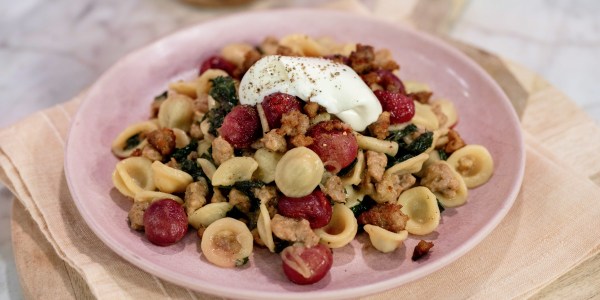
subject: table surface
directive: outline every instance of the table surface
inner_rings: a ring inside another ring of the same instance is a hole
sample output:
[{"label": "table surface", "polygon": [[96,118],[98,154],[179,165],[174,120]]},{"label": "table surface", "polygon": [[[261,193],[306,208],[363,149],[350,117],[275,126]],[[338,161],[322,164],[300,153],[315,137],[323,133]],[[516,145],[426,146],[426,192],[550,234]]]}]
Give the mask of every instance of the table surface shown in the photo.
[{"label": "table surface", "polygon": [[[215,14],[226,14],[243,8],[198,9],[169,0],[109,0],[100,2],[67,0],[48,1],[36,0],[11,1],[0,0],[0,60],[5,68],[0,78],[0,88],[5,96],[0,102],[0,110],[5,114],[0,120],[0,128],[7,126],[33,112],[70,99],[91,83],[121,56],[161,36]],[[453,38],[467,42],[517,62],[539,73],[571,98],[600,124],[600,97],[594,92],[597,87],[595,80],[600,77],[600,61],[595,57],[600,50],[600,2],[592,0],[572,2],[568,0],[545,1],[541,0],[517,1],[472,0],[468,2],[449,34]],[[10,238],[10,212],[12,197],[9,191],[0,185],[0,299],[23,299],[15,268]],[[305,6],[318,4],[323,1],[272,1],[258,3],[266,7],[281,6]],[[373,0],[360,0],[370,9],[381,9],[385,1]]]}]

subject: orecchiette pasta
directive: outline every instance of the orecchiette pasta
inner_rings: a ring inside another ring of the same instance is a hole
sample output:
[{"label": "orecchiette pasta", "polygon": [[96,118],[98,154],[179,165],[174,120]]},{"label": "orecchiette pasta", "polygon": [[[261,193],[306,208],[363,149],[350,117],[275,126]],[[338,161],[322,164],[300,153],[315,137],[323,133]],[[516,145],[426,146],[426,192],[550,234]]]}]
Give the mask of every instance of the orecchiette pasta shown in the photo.
[{"label": "orecchiette pasta", "polygon": [[431,233],[438,227],[440,219],[440,212],[437,203],[436,196],[426,187],[418,186],[404,191],[400,196],[398,200],[398,204],[402,205],[401,211],[409,217],[406,225],[406,229],[410,234],[421,235],[425,235]]},{"label": "orecchiette pasta", "polygon": [[401,175],[415,173],[421,170],[423,163],[429,158],[429,154],[425,153],[421,153],[421,154],[399,163],[391,167],[384,172],[387,174],[396,174]]},{"label": "orecchiette pasta", "polygon": [[272,233],[271,226],[271,221],[270,216],[265,204],[264,203],[259,205],[260,212],[258,217],[257,226],[258,233],[260,238],[265,245],[271,252],[275,252],[275,246]]},{"label": "orecchiette pasta", "polygon": [[138,149],[142,149],[147,143],[143,136],[152,131],[158,129],[158,127],[154,122],[150,121],[146,121],[144,122],[140,122],[129,126],[116,137],[113,141],[111,149],[114,154],[118,157],[122,158],[129,157],[134,150]]},{"label": "orecchiette pasta", "polygon": [[213,163],[208,160],[203,158],[199,158],[198,160],[197,158],[197,162],[200,166],[205,175],[209,178],[208,179],[212,180],[213,176],[216,171],[217,168],[216,167]]},{"label": "orecchiette pasta", "polygon": [[446,122],[443,123],[445,124],[440,124],[441,127],[447,128],[455,124],[458,120],[458,115],[455,107],[453,103],[450,101],[446,99],[437,99],[433,101],[432,100],[431,105],[435,107],[437,106],[446,117],[447,118]]},{"label": "orecchiette pasta", "polygon": [[113,184],[123,195],[134,198],[137,193],[146,190],[152,191],[156,188],[153,176],[153,171],[151,167],[152,163],[149,159],[142,157],[130,157],[117,163],[116,168],[112,175]]},{"label": "orecchiette pasta", "polygon": [[357,159],[356,163],[352,169],[347,175],[342,177],[341,179],[344,186],[353,185],[359,185],[362,180],[362,176],[365,169],[365,158],[363,150],[359,150],[357,156],[356,161]]},{"label": "orecchiette pasta", "polygon": [[285,195],[289,197],[302,197],[311,193],[317,187],[321,180],[324,172],[324,167],[323,163],[317,154],[311,150],[305,147],[297,147],[285,153],[277,164],[275,172],[275,182],[280,191]]},{"label": "orecchiette pasta", "polygon": [[389,231],[378,226],[368,224],[364,226],[364,230],[368,233],[371,243],[378,251],[385,253],[393,252],[395,250],[401,245],[408,236],[408,232],[404,230],[397,233]]},{"label": "orecchiette pasta", "polygon": [[222,218],[212,223],[204,232],[201,242],[201,246],[202,252],[207,260],[220,267],[229,268],[244,264],[246,259],[252,254],[253,248],[253,237],[249,229],[243,222],[230,218]]},{"label": "orecchiette pasta", "polygon": [[348,185],[344,187],[344,189],[346,196],[346,202],[344,203],[347,207],[351,208],[359,204],[364,200],[365,194],[360,191],[355,189],[352,185]]},{"label": "orecchiette pasta", "polygon": [[391,141],[382,140],[372,137],[356,134],[357,143],[359,148],[366,150],[370,150],[387,154],[391,156],[395,156],[398,151],[398,143]]},{"label": "orecchiette pasta", "polygon": [[432,191],[439,201],[444,207],[454,207],[462,205],[467,201],[468,191],[465,183],[461,175],[456,172],[446,161],[439,161],[435,163],[446,164],[452,173],[453,178],[456,179],[459,185],[454,196],[450,197],[447,196],[442,193],[438,192],[434,192]]},{"label": "orecchiette pasta", "polygon": [[249,157],[234,157],[224,162],[217,168],[212,177],[212,182],[213,186],[229,186],[233,185],[236,181],[245,181],[250,180],[254,171],[258,168],[258,164],[253,158]]},{"label": "orecchiette pasta", "polygon": [[404,86],[406,91],[406,93],[414,93],[427,91],[431,91],[431,89],[427,84],[422,82],[412,81],[408,80],[410,81],[403,81]]},{"label": "orecchiette pasta", "polygon": [[193,178],[187,173],[177,169],[168,166],[164,164],[159,161],[154,161],[151,166],[152,167],[154,182],[156,186],[161,192],[170,193],[184,192],[188,184],[193,183]]},{"label": "orecchiette pasta", "polygon": [[192,100],[187,96],[176,94],[172,94],[161,104],[158,115],[159,125],[164,128],[178,128],[188,132],[194,117],[193,106]]},{"label": "orecchiette pasta", "polygon": [[258,167],[254,174],[254,177],[259,180],[266,183],[272,183],[275,179],[275,175],[276,167],[278,163],[283,155],[279,153],[269,150],[265,148],[261,148],[256,151],[254,155],[254,159],[258,162]]},{"label": "orecchiette pasta", "polygon": [[475,188],[487,182],[491,178],[494,168],[493,160],[488,150],[484,147],[480,145],[472,145],[467,145],[451,154],[447,161],[463,178],[467,188]]},{"label": "orecchiette pasta", "polygon": [[228,45],[221,49],[220,53],[223,58],[235,64],[236,66],[241,67],[245,60],[246,54],[255,48],[251,45],[246,43],[234,43]]},{"label": "orecchiette pasta", "polygon": [[196,98],[197,96],[196,89],[198,84],[194,81],[185,81],[182,80],[178,81],[169,83],[169,89],[179,94],[187,96],[191,98]]},{"label": "orecchiette pasta", "polygon": [[297,34],[294,34],[283,37],[280,41],[280,44],[289,48],[294,52],[299,54],[303,56],[310,56],[314,57],[323,55],[323,47],[313,39],[305,35]]},{"label": "orecchiette pasta", "polygon": [[176,148],[182,148],[186,146],[190,143],[190,138],[185,131],[182,130],[178,128],[174,128],[172,129],[173,131],[175,136]]},{"label": "orecchiette pasta", "polygon": [[330,222],[324,227],[315,230],[315,232],[321,239],[321,243],[331,248],[339,248],[345,246],[353,240],[357,232],[358,228],[357,220],[354,216],[352,210],[343,204],[337,203],[333,205],[333,213]]},{"label": "orecchiette pasta", "polygon": [[217,203],[210,203],[205,205],[198,209],[188,216],[188,223],[192,226],[197,229],[201,227],[207,227],[215,221],[225,217],[228,211],[230,211],[234,206],[227,202],[219,202]]},{"label": "orecchiette pasta", "polygon": [[422,104],[414,100],[415,108],[415,114],[411,122],[420,127],[424,128],[428,130],[433,131],[439,128],[439,120],[435,114],[432,110],[431,106],[427,104]]},{"label": "orecchiette pasta", "polygon": [[184,202],[181,198],[175,195],[156,191],[150,191],[144,190],[137,193],[136,194],[134,198],[134,202],[144,202],[149,201],[151,202],[162,199],[170,199],[175,201],[181,204],[185,203]]},{"label": "orecchiette pasta", "polygon": [[321,113],[319,114],[310,120],[310,124],[313,125],[323,121],[326,121],[331,120],[331,115],[328,113]]}]

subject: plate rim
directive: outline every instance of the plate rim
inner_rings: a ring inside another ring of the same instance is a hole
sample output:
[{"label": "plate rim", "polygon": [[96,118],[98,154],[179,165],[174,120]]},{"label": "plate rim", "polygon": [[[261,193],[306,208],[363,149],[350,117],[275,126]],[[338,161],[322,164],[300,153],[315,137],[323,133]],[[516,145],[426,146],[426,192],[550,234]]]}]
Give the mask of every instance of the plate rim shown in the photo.
[{"label": "plate rim", "polygon": [[422,278],[454,262],[479,244],[499,225],[515,202],[523,181],[526,155],[523,135],[521,130],[516,130],[519,160],[518,171],[515,175],[515,182],[502,207],[490,220],[465,242],[443,257],[429,264],[424,265],[408,273],[397,276],[369,285],[330,291],[315,290],[311,291],[294,292],[290,291],[284,295],[280,292],[252,291],[250,296],[246,290],[234,289],[224,289],[210,282],[177,278],[173,277],[176,273],[161,267],[156,267],[120,246],[117,242],[100,230],[101,226],[90,215],[76,195],[76,188],[71,180],[69,152],[72,145],[71,141],[72,133],[82,115],[80,113],[89,102],[90,96],[99,88],[99,84],[109,78],[114,71],[141,52],[169,39],[174,39],[195,29],[212,23],[227,22],[231,19],[249,16],[269,16],[276,13],[281,14],[310,14],[335,15],[355,18],[359,21],[366,21],[373,22],[420,37],[429,43],[458,58],[479,76],[489,83],[494,92],[502,96],[504,105],[509,107],[511,121],[516,124],[520,124],[518,117],[507,96],[496,81],[480,66],[469,57],[440,38],[427,33],[402,24],[388,22],[369,15],[362,15],[344,11],[304,8],[282,8],[276,9],[235,13],[229,15],[211,18],[175,31],[169,34],[159,37],[128,53],[111,65],[94,83],[83,98],[69,127],[64,154],[64,168],[69,190],[77,208],[87,225],[102,242],[121,257],[139,268],[151,274],[174,284],[197,291],[219,296],[252,299],[305,299],[309,297],[317,299],[338,299],[368,295],[385,291]]}]

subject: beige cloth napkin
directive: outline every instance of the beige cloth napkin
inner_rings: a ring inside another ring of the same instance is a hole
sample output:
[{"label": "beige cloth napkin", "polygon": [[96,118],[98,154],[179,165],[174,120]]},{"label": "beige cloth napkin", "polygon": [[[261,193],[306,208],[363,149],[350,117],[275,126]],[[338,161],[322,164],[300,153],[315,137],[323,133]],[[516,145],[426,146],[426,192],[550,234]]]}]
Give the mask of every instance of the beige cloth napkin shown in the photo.
[{"label": "beige cloth napkin", "polygon": [[[600,188],[587,178],[593,174],[593,165],[568,165],[559,162],[580,163],[586,153],[600,153],[597,144],[585,143],[591,131],[554,132],[552,142],[544,135],[542,145],[538,138],[543,134],[552,134],[540,127],[556,121],[555,116],[545,113],[541,105],[523,115],[527,160],[523,187],[513,207],[498,227],[475,248],[452,264],[422,279],[383,293],[367,297],[369,299],[391,299],[400,296],[414,298],[443,299],[448,298],[510,298],[530,295],[600,250],[600,200]],[[63,170],[63,154],[69,124],[82,96],[68,102],[35,114],[15,125],[0,132],[0,180],[10,189],[29,212],[59,256],[80,273],[98,299],[138,299],[168,297],[175,299],[210,299],[215,297],[194,292],[164,281],[139,269],[120,258],[95,237],[77,211],[69,192]],[[571,140],[581,140],[580,147],[570,149],[559,142],[567,138]],[[592,128],[594,134],[598,135],[598,128]]]}]

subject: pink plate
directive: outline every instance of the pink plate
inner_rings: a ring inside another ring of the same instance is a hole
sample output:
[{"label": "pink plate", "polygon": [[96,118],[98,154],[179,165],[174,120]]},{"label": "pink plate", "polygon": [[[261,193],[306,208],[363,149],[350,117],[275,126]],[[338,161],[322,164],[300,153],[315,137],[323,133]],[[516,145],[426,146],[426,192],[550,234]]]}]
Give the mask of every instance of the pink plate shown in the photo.
[{"label": "pink plate", "polygon": [[[522,180],[524,168],[524,147],[517,117],[505,95],[494,81],[483,70],[464,55],[435,38],[413,30],[355,15],[337,12],[305,10],[278,10],[236,15],[201,24],[166,37],[125,57],[101,77],[89,92],[73,122],[68,141],[65,166],[69,187],[79,211],[90,227],[103,242],[126,260],[148,272],[171,282],[200,291],[227,297],[271,299],[311,299],[356,297],[386,290],[427,275],[457,259],[479,243],[503,218],[515,200]],[[201,61],[229,43],[240,42],[257,43],[268,35],[281,36],[290,33],[304,33],[314,37],[329,36],[341,42],[356,42],[390,49],[401,66],[401,79],[427,82],[437,96],[453,100],[458,110],[460,120],[457,128],[467,142],[486,146],[493,156],[496,167],[493,177],[486,185],[470,191],[468,203],[461,207],[444,211],[438,231],[424,238],[435,242],[435,247],[427,260],[411,262],[412,250],[420,237],[410,237],[402,248],[391,254],[382,254],[364,245],[369,241],[362,236],[343,248],[334,250],[334,265],[329,275],[315,285],[301,286],[290,283],[283,274],[279,256],[257,247],[248,267],[238,269],[222,269],[208,263],[197,250],[197,238],[190,232],[182,242],[170,247],[158,247],[151,244],[140,234],[129,229],[126,220],[131,201],[120,195],[112,185],[111,174],[118,160],[110,152],[111,141],[128,125],[148,118],[149,105],[154,97],[164,91],[169,81],[188,77],[196,71]]]}]

